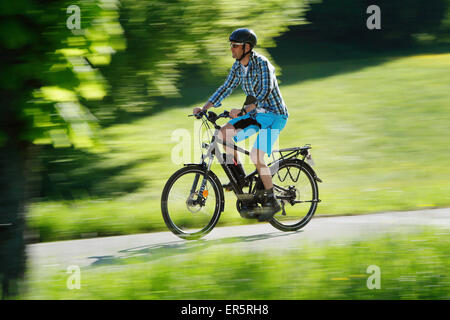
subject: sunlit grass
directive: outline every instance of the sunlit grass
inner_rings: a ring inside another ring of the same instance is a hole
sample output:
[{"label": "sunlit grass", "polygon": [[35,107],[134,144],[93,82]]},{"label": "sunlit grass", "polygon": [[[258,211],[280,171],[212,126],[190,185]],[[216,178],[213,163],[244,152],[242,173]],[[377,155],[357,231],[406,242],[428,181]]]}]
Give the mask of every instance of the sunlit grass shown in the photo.
[{"label": "sunlit grass", "polygon": [[[395,210],[410,210],[448,206],[450,202],[449,134],[450,106],[450,54],[411,56],[387,60],[381,64],[373,64],[374,58],[328,62],[322,68],[359,64],[368,66],[348,73],[338,73],[329,77],[297,82],[294,74],[301,75],[304,70],[321,72],[320,63],[287,65],[283,68],[289,71],[289,78],[282,78],[286,84],[280,87],[290,113],[289,121],[279,140],[279,147],[300,146],[310,142],[317,173],[324,182],[319,185],[320,203],[316,214],[356,214]],[[174,148],[179,142],[171,138],[175,130],[182,130],[190,139],[192,151],[196,129],[195,120],[187,117],[194,106],[202,105],[211,93],[192,84],[192,91],[198,93],[198,101],[192,105],[173,105],[165,111],[129,123],[112,126],[102,131],[104,147],[101,155],[107,158],[98,164],[98,168],[105,166],[117,166],[136,161],[134,166],[111,178],[110,183],[119,185],[124,182],[142,184],[137,190],[126,194],[112,194],[104,200],[91,199],[52,203],[37,203],[31,206],[30,226],[40,231],[41,240],[77,237],[85,235],[103,235],[166,230],[160,212],[160,198],[165,182],[182,165],[172,163]],[[218,224],[248,223],[237,214],[234,195],[227,193],[225,211]],[[225,106],[240,107],[244,98],[239,89],[237,94],[224,101]],[[213,165],[213,169],[223,182],[228,182],[219,165]],[[192,154],[186,162],[197,162],[199,155]],[[244,162],[246,170],[252,170],[251,162],[247,158]]]},{"label": "sunlit grass", "polygon": [[[449,261],[448,248],[450,244],[448,234],[439,229],[428,229],[417,233],[405,234],[399,233],[349,244],[336,241],[321,245],[310,243],[299,243],[293,250],[260,251],[256,252],[235,250],[232,246],[220,247],[218,242],[214,247],[208,247],[208,242],[189,242],[180,248],[184,254],[171,256],[169,250],[155,250],[132,252],[126,257],[110,259],[108,264],[81,268],[80,279],[81,289],[67,289],[67,280],[70,275],[59,267],[49,267],[37,274],[35,269],[28,277],[28,291],[20,299],[219,299],[223,300],[276,299],[449,299],[450,285],[448,269]],[[379,268],[378,279],[372,268]],[[373,287],[379,285],[379,290]]]}]

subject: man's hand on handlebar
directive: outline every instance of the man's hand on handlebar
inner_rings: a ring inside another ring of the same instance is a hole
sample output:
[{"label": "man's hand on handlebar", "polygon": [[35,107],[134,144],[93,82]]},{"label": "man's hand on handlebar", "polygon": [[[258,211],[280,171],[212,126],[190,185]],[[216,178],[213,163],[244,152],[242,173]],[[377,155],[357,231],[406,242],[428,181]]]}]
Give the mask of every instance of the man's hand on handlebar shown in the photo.
[{"label": "man's hand on handlebar", "polygon": [[225,110],[224,112],[217,116],[214,112],[208,112],[207,110],[210,108],[214,107],[213,103],[209,101],[205,103],[205,104],[202,108],[198,107],[193,108],[193,114],[188,116],[195,116],[195,118],[200,119],[204,116],[210,121],[215,123],[216,120],[220,118],[236,118],[241,111],[240,109],[234,109],[230,112],[229,112]]},{"label": "man's hand on handlebar", "polygon": [[213,107],[213,104],[212,103],[208,101],[203,107],[204,108],[201,108],[197,107],[193,109],[193,114],[196,115],[201,112],[206,112],[209,108]]},{"label": "man's hand on handlebar", "polygon": [[195,107],[193,110],[193,115],[195,115],[201,112],[202,110],[203,109],[199,107]]}]

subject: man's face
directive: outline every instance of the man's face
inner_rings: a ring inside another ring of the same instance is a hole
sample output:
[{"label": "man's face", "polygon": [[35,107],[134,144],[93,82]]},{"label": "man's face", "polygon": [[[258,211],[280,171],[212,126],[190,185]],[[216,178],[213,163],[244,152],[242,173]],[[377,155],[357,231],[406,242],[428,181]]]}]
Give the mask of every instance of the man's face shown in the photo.
[{"label": "man's face", "polygon": [[239,59],[242,55],[244,53],[243,48],[244,44],[242,43],[234,42],[230,42],[230,48],[232,55],[233,58],[235,59]]}]

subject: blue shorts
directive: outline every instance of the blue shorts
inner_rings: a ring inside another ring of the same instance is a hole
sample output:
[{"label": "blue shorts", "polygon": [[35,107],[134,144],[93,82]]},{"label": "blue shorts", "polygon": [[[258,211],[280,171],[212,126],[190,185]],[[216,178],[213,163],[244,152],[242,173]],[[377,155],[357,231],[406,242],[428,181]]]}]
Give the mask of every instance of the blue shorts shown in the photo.
[{"label": "blue shorts", "polygon": [[228,122],[234,126],[234,128],[238,131],[234,137],[234,142],[240,142],[259,132],[253,147],[263,151],[270,156],[272,151],[272,148],[280,133],[287,123],[287,116],[270,113],[257,113],[255,114],[247,114],[243,116],[235,118]]}]

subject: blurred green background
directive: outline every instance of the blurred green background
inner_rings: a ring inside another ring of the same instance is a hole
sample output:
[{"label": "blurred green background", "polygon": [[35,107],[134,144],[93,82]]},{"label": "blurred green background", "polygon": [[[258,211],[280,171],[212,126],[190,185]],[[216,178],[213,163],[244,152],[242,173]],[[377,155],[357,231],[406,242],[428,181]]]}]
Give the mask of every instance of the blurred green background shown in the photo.
[{"label": "blurred green background", "polygon": [[[193,107],[202,105],[223,81],[233,61],[227,42],[229,33],[239,27],[251,27],[259,37],[256,51],[267,56],[276,67],[281,90],[290,113],[289,121],[279,140],[280,148],[312,143],[317,173],[324,183],[319,186],[322,201],[316,215],[357,214],[385,211],[445,207],[450,204],[448,125],[450,116],[450,0],[401,0],[289,1],[179,0],[169,1],[105,0],[57,1],[17,0],[12,3],[0,2],[0,100],[0,203],[0,267],[5,279],[20,276],[24,271],[24,247],[26,242],[49,241],[166,230],[160,211],[161,191],[169,176],[182,165],[172,162],[173,148],[179,143],[171,138],[175,129],[185,129],[194,136],[194,120],[187,118]],[[226,207],[218,225],[251,223],[240,218],[235,209],[234,196],[227,193]],[[366,7],[376,3],[381,9],[381,30],[368,30]],[[240,89],[223,103],[225,108],[240,107],[245,98]],[[80,29],[68,28],[74,17],[66,10],[71,4],[80,7]],[[217,165],[212,168],[225,183],[225,176]],[[249,170],[253,167],[248,160],[244,166]]]}]

